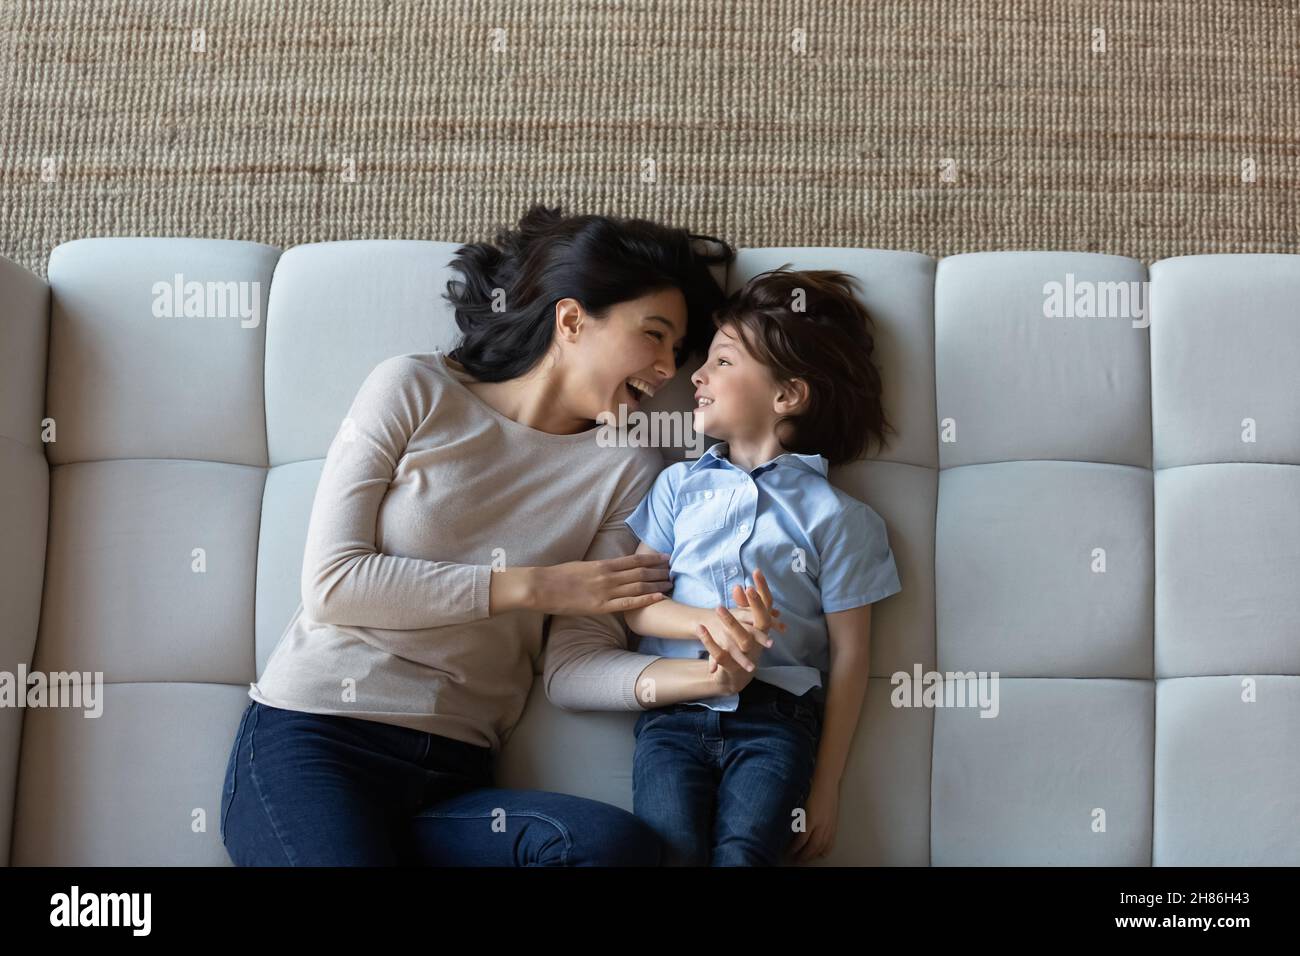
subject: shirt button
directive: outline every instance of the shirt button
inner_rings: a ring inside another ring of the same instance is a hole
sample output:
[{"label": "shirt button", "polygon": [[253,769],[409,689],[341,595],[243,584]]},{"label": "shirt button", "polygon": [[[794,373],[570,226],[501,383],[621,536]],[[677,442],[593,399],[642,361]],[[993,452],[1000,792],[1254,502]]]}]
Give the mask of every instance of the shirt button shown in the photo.
[{"label": "shirt button", "polygon": [[727,570],[728,575],[733,576],[737,574],[737,569],[734,567],[729,567]]},{"label": "shirt button", "polygon": [[713,490],[706,490],[703,497],[706,499],[711,499],[713,496]]},{"label": "shirt button", "polygon": [[749,529],[749,524],[741,524],[738,529],[739,533],[743,535],[748,533]]}]

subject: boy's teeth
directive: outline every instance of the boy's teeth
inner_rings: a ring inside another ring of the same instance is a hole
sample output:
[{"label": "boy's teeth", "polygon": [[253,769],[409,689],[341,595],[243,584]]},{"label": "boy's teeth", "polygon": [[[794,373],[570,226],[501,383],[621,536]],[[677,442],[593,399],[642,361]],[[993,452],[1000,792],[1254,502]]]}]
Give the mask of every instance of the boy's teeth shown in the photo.
[{"label": "boy's teeth", "polygon": [[705,398],[700,398],[697,403],[697,407],[703,407],[706,405],[711,405],[713,402],[713,400]]}]

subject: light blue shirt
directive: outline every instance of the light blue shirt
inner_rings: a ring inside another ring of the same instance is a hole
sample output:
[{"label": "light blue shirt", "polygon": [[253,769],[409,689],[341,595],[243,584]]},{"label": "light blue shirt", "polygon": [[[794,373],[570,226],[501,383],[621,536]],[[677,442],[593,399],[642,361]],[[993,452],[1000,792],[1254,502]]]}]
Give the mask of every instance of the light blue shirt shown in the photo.
[{"label": "light blue shirt", "polygon": [[[824,702],[824,679],[829,673],[829,645],[825,614],[874,603],[902,590],[884,522],[872,508],[829,483],[825,456],[785,453],[749,471],[727,460],[727,442],[718,442],[693,461],[678,462],[664,469],[626,524],[648,545],[670,556],[671,599],[695,607],[735,607],[731,586],[752,584],[753,569],[763,570],[787,631],[770,630],[774,645],[765,649],[754,677],[801,696],[816,687],[813,697]],[[673,639],[643,636],[637,649],[642,653],[673,658],[707,658],[708,652],[698,639]],[[737,709],[739,695],[684,702],[724,711]]]}]

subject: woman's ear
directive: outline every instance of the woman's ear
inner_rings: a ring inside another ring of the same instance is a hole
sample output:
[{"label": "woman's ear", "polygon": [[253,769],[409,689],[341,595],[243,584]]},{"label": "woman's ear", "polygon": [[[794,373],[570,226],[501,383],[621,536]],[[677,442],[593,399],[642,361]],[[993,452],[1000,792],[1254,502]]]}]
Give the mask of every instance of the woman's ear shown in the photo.
[{"label": "woman's ear", "polygon": [[556,338],[572,343],[577,340],[583,322],[584,316],[580,303],[575,298],[563,298],[556,301],[555,310]]}]

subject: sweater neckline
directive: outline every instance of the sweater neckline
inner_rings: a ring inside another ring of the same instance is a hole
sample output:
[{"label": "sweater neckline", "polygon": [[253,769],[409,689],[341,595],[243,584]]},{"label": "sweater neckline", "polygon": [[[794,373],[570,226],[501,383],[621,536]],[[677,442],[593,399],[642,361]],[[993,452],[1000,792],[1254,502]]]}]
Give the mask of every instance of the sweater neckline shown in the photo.
[{"label": "sweater neckline", "polygon": [[565,444],[575,444],[592,442],[602,426],[598,425],[585,431],[571,434],[559,434],[551,433],[525,425],[507,416],[491,405],[471,390],[465,382],[476,380],[462,365],[441,349],[436,349],[434,353],[440,366],[452,382],[474,403],[508,429],[531,438],[547,442]]}]

